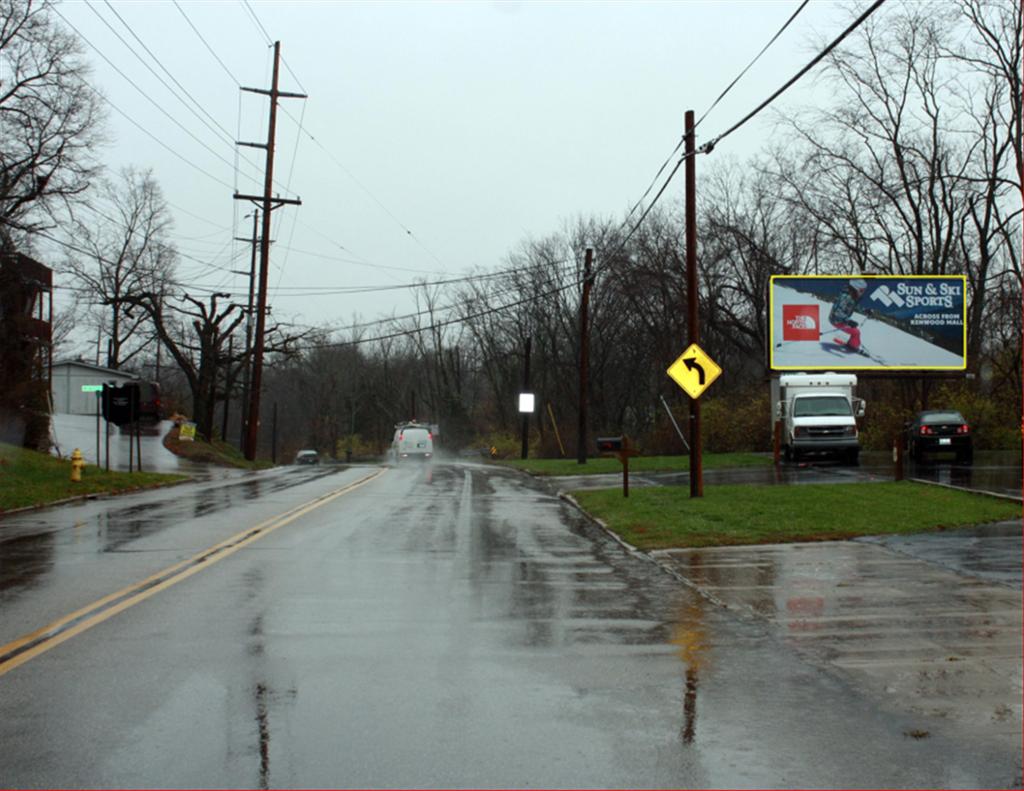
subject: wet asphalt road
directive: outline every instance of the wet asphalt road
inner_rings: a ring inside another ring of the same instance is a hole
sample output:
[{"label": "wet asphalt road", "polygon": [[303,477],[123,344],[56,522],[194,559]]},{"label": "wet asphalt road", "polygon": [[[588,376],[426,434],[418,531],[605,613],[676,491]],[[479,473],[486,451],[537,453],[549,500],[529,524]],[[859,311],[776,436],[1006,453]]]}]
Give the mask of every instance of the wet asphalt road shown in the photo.
[{"label": "wet asphalt road", "polygon": [[[7,787],[496,787],[1006,787],[1020,784],[1020,579],[983,580],[954,559],[956,550],[855,542],[816,546],[815,551],[761,548],[647,558],[630,553],[558,498],[552,488],[513,472],[481,466],[441,464],[383,471],[371,467],[281,469],[11,516],[0,522],[0,786]],[[900,635],[912,620],[931,620],[931,631],[902,646]],[[973,538],[975,554],[992,547],[985,530]],[[924,693],[921,663],[938,682]],[[872,655],[880,631],[894,641]],[[957,631],[958,608],[968,621]]]}]

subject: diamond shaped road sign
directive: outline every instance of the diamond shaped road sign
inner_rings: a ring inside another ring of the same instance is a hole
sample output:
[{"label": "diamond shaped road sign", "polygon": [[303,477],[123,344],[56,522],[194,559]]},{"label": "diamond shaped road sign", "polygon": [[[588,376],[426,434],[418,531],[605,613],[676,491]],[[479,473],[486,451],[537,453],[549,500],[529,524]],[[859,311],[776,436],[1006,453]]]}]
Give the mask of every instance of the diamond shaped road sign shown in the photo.
[{"label": "diamond shaped road sign", "polygon": [[686,350],[667,370],[669,376],[692,398],[697,399],[722,372],[719,366],[696,344],[691,344]]}]

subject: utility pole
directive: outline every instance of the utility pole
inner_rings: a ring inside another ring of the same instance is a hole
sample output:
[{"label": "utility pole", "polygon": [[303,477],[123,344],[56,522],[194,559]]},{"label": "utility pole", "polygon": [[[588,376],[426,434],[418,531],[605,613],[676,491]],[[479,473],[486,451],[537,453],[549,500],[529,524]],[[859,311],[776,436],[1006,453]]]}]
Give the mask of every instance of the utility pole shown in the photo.
[{"label": "utility pole", "polygon": [[[526,341],[525,350],[524,375],[522,392],[529,392],[530,368],[530,364],[532,337],[527,337]],[[530,414],[524,411],[522,421],[521,458],[524,460],[528,458],[529,415]]]},{"label": "utility pole", "polygon": [[[695,188],[695,127],[693,111],[686,111],[685,116],[685,236],[689,344],[699,344],[698,299]],[[690,398],[690,498],[703,497],[703,477],[701,449],[700,399]]]},{"label": "utility pole", "polygon": [[593,281],[591,268],[593,251],[590,247],[585,250],[584,278],[580,310],[580,350],[578,431],[577,460],[578,464],[587,464],[587,422],[589,359],[589,327],[588,312],[590,291]]},{"label": "utility pole", "polygon": [[244,359],[242,405],[240,411],[240,434],[239,447],[244,451],[246,444],[248,422],[246,412],[249,401],[250,387],[251,360],[250,356],[252,340],[252,320],[256,274],[256,253],[259,240],[258,234],[260,213],[257,208],[253,213],[253,227],[251,239],[235,237],[236,241],[244,241],[251,242],[251,259],[249,277],[249,284],[245,331],[245,348]]},{"label": "utility pole", "polygon": [[279,98],[306,98],[305,94],[292,93],[279,91],[280,42],[275,42],[271,90],[241,87],[241,90],[270,96],[270,108],[267,143],[239,143],[237,144],[265,149],[266,153],[264,191],[262,196],[234,194],[235,200],[248,200],[262,206],[262,235],[260,241],[260,271],[254,349],[253,357],[245,455],[248,460],[255,460],[257,454],[264,346],[265,342],[265,321],[267,309],[267,290],[269,267],[270,221],[272,211],[285,204],[301,205],[301,200],[272,197],[277,104]]},{"label": "utility pole", "polygon": [[229,339],[228,355],[226,359],[224,405],[222,419],[222,426],[221,439],[227,443],[227,435],[229,416],[229,410],[231,391],[234,381],[232,374],[233,344],[233,334]]}]

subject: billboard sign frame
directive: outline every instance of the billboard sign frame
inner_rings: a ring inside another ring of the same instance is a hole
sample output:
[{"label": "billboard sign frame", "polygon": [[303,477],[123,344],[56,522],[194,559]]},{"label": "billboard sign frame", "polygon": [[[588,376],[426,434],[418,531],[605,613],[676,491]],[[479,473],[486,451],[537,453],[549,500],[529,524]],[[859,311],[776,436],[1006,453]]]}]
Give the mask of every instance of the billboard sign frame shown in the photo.
[{"label": "billboard sign frame", "polygon": [[[768,366],[773,372],[800,371],[965,371],[967,366],[966,327],[966,275],[864,275],[856,273],[841,275],[773,275],[769,282]],[[862,295],[845,304],[837,305],[851,280],[863,279],[867,286]]]}]

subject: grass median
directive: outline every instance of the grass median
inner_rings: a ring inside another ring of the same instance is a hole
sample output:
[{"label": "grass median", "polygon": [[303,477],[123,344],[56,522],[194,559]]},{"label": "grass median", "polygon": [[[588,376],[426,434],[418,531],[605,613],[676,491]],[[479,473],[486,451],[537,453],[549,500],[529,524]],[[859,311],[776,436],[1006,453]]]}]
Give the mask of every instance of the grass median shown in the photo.
[{"label": "grass median", "polygon": [[[615,457],[590,458],[585,465],[579,465],[576,459],[548,459],[502,460],[495,463],[523,470],[537,476],[558,476],[621,473],[623,467]],[[703,469],[724,469],[729,468],[771,466],[773,462],[770,454],[740,453],[703,453]],[[631,458],[629,464],[630,472],[684,472],[689,470],[689,456],[639,456]]]},{"label": "grass median", "polygon": [[1013,501],[910,482],[891,483],[857,483],[787,486],[719,485],[706,488],[702,498],[689,498],[689,487],[648,487],[631,490],[629,498],[623,498],[621,488],[572,492],[581,506],[629,543],[641,549],[796,542],[847,539],[867,535],[914,533],[1019,518],[1022,505]]},{"label": "grass median", "polygon": [[6,444],[0,442],[0,514],[14,509],[51,503],[79,495],[122,492],[152,487],[185,480],[187,476],[178,474],[110,472],[88,464],[82,472],[82,480],[76,483],[70,481],[71,466],[69,461]]}]

